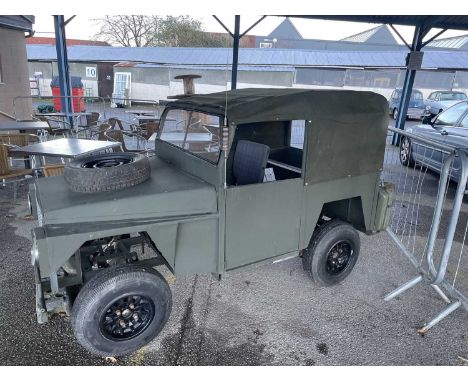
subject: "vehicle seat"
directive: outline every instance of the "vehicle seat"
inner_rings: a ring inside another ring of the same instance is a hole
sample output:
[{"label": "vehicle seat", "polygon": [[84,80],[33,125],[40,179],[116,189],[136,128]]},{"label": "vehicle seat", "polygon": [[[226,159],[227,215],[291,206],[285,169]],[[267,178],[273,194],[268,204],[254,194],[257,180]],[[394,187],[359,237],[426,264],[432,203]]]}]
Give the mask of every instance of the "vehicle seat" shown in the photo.
[{"label": "vehicle seat", "polygon": [[269,155],[270,149],[267,145],[245,140],[238,140],[233,161],[233,174],[236,185],[242,185],[259,183],[263,181],[265,169]]}]

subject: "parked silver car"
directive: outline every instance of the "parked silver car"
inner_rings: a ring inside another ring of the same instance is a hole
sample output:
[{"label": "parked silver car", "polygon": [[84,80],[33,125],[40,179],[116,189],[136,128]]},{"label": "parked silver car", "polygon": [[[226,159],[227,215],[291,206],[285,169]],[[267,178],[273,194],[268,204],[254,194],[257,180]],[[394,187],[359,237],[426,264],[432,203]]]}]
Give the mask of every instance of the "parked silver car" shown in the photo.
[{"label": "parked silver car", "polygon": [[[405,128],[405,131],[448,145],[461,148],[468,148],[468,100],[456,104],[441,113],[431,120],[425,119],[422,124]],[[433,170],[440,173],[445,154],[441,151],[418,142],[414,141],[407,137],[402,137],[400,144],[400,162],[406,166],[413,166],[416,164],[420,164]],[[461,167],[460,160],[456,157],[451,175],[451,179],[455,180],[459,178],[459,172]]]},{"label": "parked silver car", "polygon": [[[425,116],[426,112],[426,104],[425,106],[423,95],[421,91],[417,89],[413,89],[410,98],[408,106],[407,114],[407,118],[416,119],[421,119]],[[402,89],[395,89],[388,100],[389,108],[389,114],[396,120],[398,116],[402,93]]]},{"label": "parked silver car", "polygon": [[431,93],[425,102],[426,104],[426,109],[430,114],[431,116],[435,116],[443,111],[459,102],[468,100],[468,99],[465,93],[457,91],[437,91]]}]

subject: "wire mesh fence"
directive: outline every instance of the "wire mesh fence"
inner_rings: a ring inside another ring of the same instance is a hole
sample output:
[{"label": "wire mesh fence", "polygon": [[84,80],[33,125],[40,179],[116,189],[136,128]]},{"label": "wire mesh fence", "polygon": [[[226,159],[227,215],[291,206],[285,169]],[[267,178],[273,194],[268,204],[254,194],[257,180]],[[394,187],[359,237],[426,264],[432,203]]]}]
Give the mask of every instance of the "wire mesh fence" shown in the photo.
[{"label": "wire mesh fence", "polygon": [[[420,330],[424,332],[458,307],[463,306],[468,310],[468,250],[467,246],[468,212],[468,204],[463,203],[468,165],[464,150],[453,147],[405,132],[389,128],[382,177],[383,181],[392,183],[395,190],[391,221],[387,231],[400,249],[408,258],[417,271],[417,276],[386,296],[387,301],[422,281],[429,283],[449,305],[442,313]],[[400,144],[396,146],[391,145],[392,135],[397,132],[400,134]]]}]

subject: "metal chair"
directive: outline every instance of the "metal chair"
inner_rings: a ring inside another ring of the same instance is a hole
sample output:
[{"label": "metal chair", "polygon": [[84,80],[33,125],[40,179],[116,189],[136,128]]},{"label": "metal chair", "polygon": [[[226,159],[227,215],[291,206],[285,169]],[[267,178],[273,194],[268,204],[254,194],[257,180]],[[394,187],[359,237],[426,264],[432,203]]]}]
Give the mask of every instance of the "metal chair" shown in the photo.
[{"label": "metal chair", "polygon": [[2,186],[5,187],[7,183],[13,183],[14,189],[13,196],[14,194],[14,202],[16,202],[17,192],[17,183],[25,180],[27,175],[33,175],[33,170],[29,169],[15,169],[11,168],[9,164],[8,153],[8,146],[0,143],[0,178],[2,181]]},{"label": "metal chair", "polygon": [[56,165],[52,165],[44,166],[42,169],[45,177],[58,176],[63,175],[64,173],[64,166],[63,164],[60,164]]},{"label": "metal chair", "polygon": [[[3,144],[11,148],[16,148],[26,146],[30,144],[42,142],[38,135],[23,133],[12,133],[10,134],[0,134],[0,144]],[[15,158],[9,157],[10,166],[12,165],[14,160],[29,161],[29,166],[32,167],[31,159],[21,158]]]},{"label": "metal chair", "polygon": [[111,129],[111,126],[107,123],[101,123],[101,124],[94,128],[90,129],[90,139],[95,139],[104,141],[108,139],[106,137],[104,134],[105,131]]},{"label": "metal chair", "polygon": [[117,148],[115,151],[134,152],[142,152],[146,151],[146,149],[142,150],[136,150],[128,149],[126,146],[124,137],[127,136],[132,136],[135,134],[133,133],[127,133],[121,130],[117,130],[109,129],[110,130],[105,130],[103,133],[106,138],[105,140],[107,140],[121,143],[121,150]]},{"label": "metal chair", "polygon": [[139,134],[147,140],[154,134],[152,133],[158,132],[159,128],[159,123],[153,122],[147,122],[149,123],[142,124],[139,126],[140,128]]},{"label": "metal chair", "polygon": [[124,129],[122,121],[118,118],[112,117],[108,119],[108,123],[111,127],[113,130],[116,126],[116,125],[118,126],[120,130],[124,131],[126,129]]},{"label": "metal chair", "polygon": [[66,120],[49,117],[41,116],[37,116],[38,119],[47,123],[49,127],[46,129],[47,137],[51,137],[55,138],[59,136],[63,138],[68,136],[71,132],[71,128],[66,128],[69,124]]},{"label": "metal chair", "polygon": [[96,112],[91,112],[90,116],[89,114],[84,116],[86,120],[86,124],[78,126],[79,127],[75,132],[75,136],[79,136],[82,132],[86,138],[91,137],[92,133],[93,135],[93,130],[98,126],[99,120],[101,116],[100,113]]}]

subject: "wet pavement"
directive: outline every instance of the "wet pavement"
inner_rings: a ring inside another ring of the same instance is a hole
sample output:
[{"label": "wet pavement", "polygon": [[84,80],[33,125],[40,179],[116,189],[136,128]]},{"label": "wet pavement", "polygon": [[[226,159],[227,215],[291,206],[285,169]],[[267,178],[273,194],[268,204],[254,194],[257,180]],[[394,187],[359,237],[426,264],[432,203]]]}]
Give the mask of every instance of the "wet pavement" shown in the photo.
[{"label": "wet pavement", "polygon": [[420,285],[387,304],[382,298],[385,293],[414,276],[414,272],[387,235],[383,233],[372,236],[361,235],[362,247],[360,258],[352,274],[340,285],[330,288],[318,288],[313,285],[304,271],[298,258],[278,263],[248,268],[231,273],[221,283],[208,275],[175,278],[165,273],[172,290],[174,303],[169,322],[157,338],[147,346],[132,355],[111,360],[93,356],[81,348],[74,339],[69,318],[54,317],[48,324],[40,325],[35,322],[33,273],[30,264],[30,250],[29,231],[37,222],[27,219],[26,187],[22,186],[16,206],[11,204],[9,187],[0,190],[0,286],[3,302],[0,306],[0,340],[2,344],[1,365],[464,365],[468,356],[468,315],[460,308],[422,337],[415,330],[440,310],[444,304],[430,287]]}]

